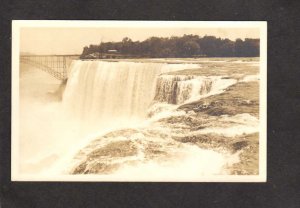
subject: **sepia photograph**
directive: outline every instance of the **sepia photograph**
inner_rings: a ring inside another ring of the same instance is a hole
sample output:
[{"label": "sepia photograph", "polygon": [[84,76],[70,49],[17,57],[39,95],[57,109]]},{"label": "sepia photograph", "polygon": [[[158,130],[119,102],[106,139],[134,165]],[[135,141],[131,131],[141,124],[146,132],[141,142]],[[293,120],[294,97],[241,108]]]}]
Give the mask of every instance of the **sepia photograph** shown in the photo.
[{"label": "sepia photograph", "polygon": [[267,150],[267,23],[260,21],[89,21],[32,20],[13,20],[12,25],[12,116],[11,181],[88,181],[92,182],[107,181],[183,182],[266,182]]}]

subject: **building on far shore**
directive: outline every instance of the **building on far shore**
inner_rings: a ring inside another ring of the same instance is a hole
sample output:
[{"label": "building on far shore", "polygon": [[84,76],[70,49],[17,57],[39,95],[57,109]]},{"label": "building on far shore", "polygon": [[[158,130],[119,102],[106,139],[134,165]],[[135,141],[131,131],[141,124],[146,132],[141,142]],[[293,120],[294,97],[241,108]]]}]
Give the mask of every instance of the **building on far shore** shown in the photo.
[{"label": "building on far shore", "polygon": [[109,53],[118,53],[118,51],[113,49],[111,50],[106,51]]}]

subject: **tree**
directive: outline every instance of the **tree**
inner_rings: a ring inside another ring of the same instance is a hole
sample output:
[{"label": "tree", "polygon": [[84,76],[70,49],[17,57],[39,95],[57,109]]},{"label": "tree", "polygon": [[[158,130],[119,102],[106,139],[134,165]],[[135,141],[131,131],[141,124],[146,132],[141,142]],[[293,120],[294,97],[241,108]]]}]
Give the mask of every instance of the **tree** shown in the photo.
[{"label": "tree", "polygon": [[193,56],[194,55],[198,55],[200,51],[200,47],[198,43],[194,41],[188,41],[183,44],[183,48],[185,53],[184,55],[187,57]]},{"label": "tree", "polygon": [[124,39],[123,37],[121,51],[122,53],[126,53],[130,54],[132,50],[131,51],[132,41],[130,38],[126,37]]},{"label": "tree", "polygon": [[81,55],[80,54],[80,59],[86,58],[84,57],[90,53],[89,51],[89,47],[85,46]]},{"label": "tree", "polygon": [[238,57],[242,57],[244,52],[243,45],[243,40],[239,38],[240,39],[236,39],[235,44],[235,55]]},{"label": "tree", "polygon": [[196,55],[204,55],[210,57],[226,57],[259,56],[259,48],[260,44],[259,39],[244,39],[246,40],[238,39],[232,41],[228,39],[223,39],[212,36],[205,36],[201,38],[197,35],[186,35],[181,37],[173,36],[169,38],[155,37],[151,37],[143,41],[133,41],[127,37],[123,38],[122,41],[116,42],[102,42],[101,45],[91,45],[88,47],[84,47],[81,57],[82,58],[90,54],[98,52],[104,53],[112,49],[118,50],[121,54],[149,58],[154,57],[158,58],[163,57],[172,57],[176,58],[185,57],[192,57]]}]

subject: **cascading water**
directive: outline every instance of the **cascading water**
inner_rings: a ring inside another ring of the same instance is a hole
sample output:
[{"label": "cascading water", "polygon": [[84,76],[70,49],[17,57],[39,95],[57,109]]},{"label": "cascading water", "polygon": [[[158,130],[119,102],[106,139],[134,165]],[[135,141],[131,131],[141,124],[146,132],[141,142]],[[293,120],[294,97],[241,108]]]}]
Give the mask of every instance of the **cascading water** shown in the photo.
[{"label": "cascading water", "polygon": [[73,115],[78,117],[85,122],[92,122],[109,120],[110,118],[119,119],[123,118],[127,119],[141,118],[145,118],[147,110],[155,95],[155,89],[158,76],[163,73],[182,69],[199,67],[199,64],[177,64],[155,63],[114,62],[86,61],[76,61],[74,65],[64,94],[63,101],[65,109]]},{"label": "cascading water", "polygon": [[232,79],[222,79],[222,77],[214,76],[207,77],[201,76],[174,75],[163,75],[158,78],[156,90],[155,101],[164,102],[171,104],[182,104],[186,102],[191,102],[209,95],[220,93],[224,89],[236,82],[236,80]]},{"label": "cascading water", "polygon": [[197,76],[173,75],[165,75],[165,73],[175,71],[186,69],[199,68],[199,64],[177,64],[155,63],[114,62],[84,61],[76,61],[73,65],[63,99],[63,103],[66,111],[86,122],[93,121],[102,121],[110,118],[119,119],[123,118],[128,119],[141,118],[145,118],[147,110],[153,101],[164,102],[171,104],[180,104],[192,101],[208,95],[219,93],[227,87],[235,83],[236,80],[213,76],[209,77]]}]

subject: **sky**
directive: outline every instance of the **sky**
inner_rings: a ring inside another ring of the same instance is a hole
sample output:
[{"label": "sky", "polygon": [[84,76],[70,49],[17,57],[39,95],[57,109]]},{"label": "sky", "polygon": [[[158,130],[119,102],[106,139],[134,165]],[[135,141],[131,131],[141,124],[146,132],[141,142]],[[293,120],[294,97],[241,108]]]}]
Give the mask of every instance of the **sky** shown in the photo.
[{"label": "sky", "polygon": [[61,28],[35,27],[23,27],[20,31],[20,51],[28,53],[45,55],[46,54],[81,54],[84,46],[88,46],[91,44],[99,44],[102,40],[103,42],[114,41],[121,41],[124,37],[128,37],[135,41],[142,41],[152,36],[161,37],[182,36],[185,34],[189,34],[198,35],[202,37],[206,35],[212,35],[217,37],[226,38],[233,40],[239,38],[243,39],[248,38],[260,38],[259,28],[183,28],[146,28],[136,27],[100,28],[67,28],[59,27]]}]

